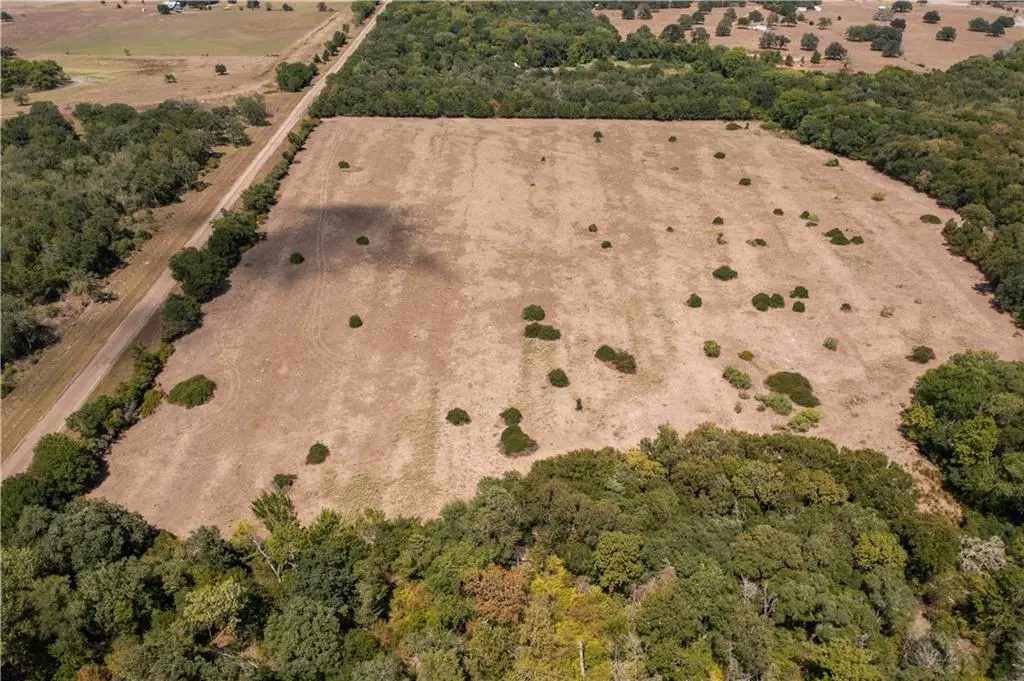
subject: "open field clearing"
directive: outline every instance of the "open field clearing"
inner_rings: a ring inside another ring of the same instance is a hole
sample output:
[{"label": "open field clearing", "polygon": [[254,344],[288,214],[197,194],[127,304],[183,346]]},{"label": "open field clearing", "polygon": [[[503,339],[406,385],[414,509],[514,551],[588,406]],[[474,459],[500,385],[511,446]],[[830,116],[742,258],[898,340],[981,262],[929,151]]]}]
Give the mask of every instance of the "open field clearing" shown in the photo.
[{"label": "open field clearing", "polygon": [[[180,534],[207,522],[229,526],[249,515],[249,503],[276,473],[298,473],[293,495],[303,520],[325,506],[351,511],[372,504],[392,513],[433,514],[449,499],[471,495],[480,477],[529,468],[531,460],[577,448],[632,445],[664,422],[684,430],[705,421],[762,433],[786,420],[745,399],[721,377],[727,365],[751,374],[755,394],[772,371],[798,371],[809,378],[822,404],[821,434],[849,447],[877,447],[905,465],[918,458],[897,432],[900,410],[923,367],[905,359],[913,346],[930,345],[941,361],[964,348],[986,348],[1017,358],[1022,344],[1008,318],[991,310],[989,298],[972,290],[981,277],[973,266],[946,253],[938,227],[920,222],[922,213],[951,217],[927,198],[852,161],[825,168],[826,154],[756,129],[727,131],[722,123],[417,120],[327,119],[313,135],[282,187],[282,197],[265,226],[269,239],[245,255],[228,292],[205,306],[205,326],[178,342],[161,380],[164,389],[201,372],[219,385],[212,403],[190,410],[166,404],[130,430],[109,456],[109,478],[93,493],[139,511],[150,521]],[[498,452],[499,413],[510,405],[523,411],[522,428],[540,444],[535,456],[514,460]],[[761,291],[786,295],[798,285],[809,289],[806,312],[754,310],[750,298]],[[523,338],[522,308],[536,302],[562,337],[552,342]],[[602,343],[633,353],[639,368],[635,375],[621,374],[593,358]],[[821,233],[836,227],[865,239],[862,245],[833,246]],[[322,465],[305,465],[306,451],[319,440],[332,452]],[[444,421],[452,407],[465,408],[473,422],[456,428]],[[554,367],[565,370],[571,385],[555,389],[546,376]],[[710,272],[724,264],[740,273],[733,281],[717,281]],[[704,357],[701,344],[711,338],[723,346],[718,359]],[[804,209],[821,217],[818,227],[805,227]],[[703,298],[702,308],[687,307],[691,292]],[[839,340],[835,352],[822,346],[827,336]],[[350,315],[360,315],[363,327],[349,328]],[[292,251],[303,253],[304,263],[289,263]]]},{"label": "open field clearing", "polygon": [[[55,59],[73,80],[67,87],[30,95],[30,101],[52,101],[68,111],[78,102],[127,103],[136,106],[151,106],[169,98],[197,99],[209,103],[229,103],[236,96],[256,91],[273,82],[273,68],[282,60],[310,60],[332,33],[345,23],[354,24],[347,3],[331,3],[336,12],[319,13],[312,2],[297,3],[295,12],[239,11],[237,6],[226,6],[207,11],[194,10],[167,16],[157,14],[154,5],[128,4],[118,11],[111,2],[105,6],[89,3],[11,3],[7,8],[16,20],[4,26],[4,44],[16,48],[20,56],[33,59]],[[14,115],[19,108],[4,100],[4,115]],[[214,73],[215,64],[224,64],[229,72],[221,77]],[[166,83],[164,74],[174,74],[177,83]]]},{"label": "open field clearing", "polygon": [[[990,55],[1024,38],[1024,29],[1019,26],[1007,29],[1003,36],[993,37],[968,30],[968,22],[975,17],[982,17],[990,21],[1013,12],[985,6],[969,6],[965,4],[916,4],[911,12],[893,15],[906,20],[907,27],[903,34],[903,56],[896,58],[882,58],[881,52],[871,51],[869,42],[851,42],[845,39],[846,27],[874,23],[887,26],[887,21],[873,22],[872,16],[881,2],[871,1],[860,2],[824,2],[821,12],[805,12],[808,21],[830,16],[834,23],[830,28],[822,30],[804,23],[789,27],[780,25],[773,28],[773,32],[787,36],[791,41],[785,53],[792,55],[798,66],[801,57],[806,58],[802,68],[813,70],[840,71],[844,62],[824,60],[818,65],[810,65],[811,51],[800,50],[801,35],[812,32],[820,38],[819,52],[832,42],[840,42],[849,52],[850,68],[857,71],[876,72],[887,66],[896,66],[915,71],[944,69],[973,55]],[[656,11],[650,20],[624,20],[619,10],[596,10],[596,14],[606,16],[624,37],[646,24],[656,36],[668,25],[676,22],[682,13],[691,14],[697,9],[695,2],[690,9],[663,9]],[[703,26],[710,33],[710,45],[738,46],[756,52],[762,32],[734,27],[729,37],[715,36],[715,28],[727,10],[718,7],[707,14]],[[935,39],[936,31],[945,26],[954,27],[957,32],[956,42],[940,42]],[[927,24],[922,21],[923,14],[930,10],[938,11],[941,17],[940,24]],[[767,11],[756,5],[749,5],[745,8],[735,8],[739,17],[755,9],[767,15]]]}]

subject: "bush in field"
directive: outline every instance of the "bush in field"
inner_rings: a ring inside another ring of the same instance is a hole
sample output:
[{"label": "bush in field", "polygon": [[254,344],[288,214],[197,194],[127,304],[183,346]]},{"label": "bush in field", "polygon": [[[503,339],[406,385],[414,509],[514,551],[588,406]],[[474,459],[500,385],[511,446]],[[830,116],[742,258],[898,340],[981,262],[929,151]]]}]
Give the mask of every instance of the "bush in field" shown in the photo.
[{"label": "bush in field", "polygon": [[852,312],[853,309],[851,304],[847,303],[842,303],[840,307],[840,310],[847,313]]},{"label": "bush in field", "polygon": [[782,309],[785,307],[785,301],[782,295],[778,293],[775,293],[770,296],[769,301],[769,305],[771,308]]},{"label": "bush in field", "polygon": [[744,177],[739,180],[739,184],[742,186],[747,186],[751,185],[752,181],[749,177]]},{"label": "bush in field", "polygon": [[554,341],[561,338],[561,334],[559,330],[554,327],[534,322],[526,326],[524,330],[524,337],[549,341]]},{"label": "bush in field", "polygon": [[740,125],[734,122],[731,122],[726,125],[726,130],[732,131],[737,130],[738,130],[742,127]]},{"label": "bush in field", "polygon": [[942,220],[938,216],[931,214],[925,214],[920,216],[920,222],[927,224],[941,224]]},{"label": "bush in field", "polygon": [[153,414],[165,396],[165,392],[157,388],[153,388],[148,390],[143,394],[143,398],[140,406],[139,413],[142,418],[148,417]]},{"label": "bush in field", "polygon": [[767,247],[767,241],[762,238],[754,238],[746,240],[747,244],[754,247]]},{"label": "bush in field", "polygon": [[937,358],[933,349],[927,346],[915,346],[907,358],[916,363],[925,364]]},{"label": "bush in field", "polygon": [[607,345],[601,345],[595,353],[596,358],[603,362],[609,362],[614,361],[616,354],[615,349]]},{"label": "bush in field", "polygon": [[603,344],[594,355],[601,361],[614,366],[619,372],[632,374],[636,372],[637,368],[635,359],[630,353],[622,351],[618,351],[611,347]]},{"label": "bush in field", "polygon": [[882,191],[872,193],[871,198],[873,201],[880,202],[886,200],[886,192]]},{"label": "bush in field", "polygon": [[307,86],[317,74],[316,65],[299,62],[290,63],[286,62],[281,62],[276,69],[276,82],[279,90],[286,92],[298,92]]},{"label": "bush in field", "polygon": [[798,433],[805,433],[814,428],[818,427],[820,420],[820,413],[817,409],[811,408],[804,408],[791,418],[786,427],[790,431]]},{"label": "bush in field", "polygon": [[703,344],[703,351],[705,355],[711,358],[716,358],[720,356],[721,352],[721,347],[719,343],[713,340],[706,340]]},{"label": "bush in field", "polygon": [[779,208],[775,208],[773,211],[773,215],[780,216],[784,215],[784,213],[783,209]]},{"label": "bush in field", "polygon": [[727,266],[723,265],[712,272],[712,275],[717,279],[723,281],[728,281],[737,277],[738,273]]},{"label": "bush in field", "polygon": [[754,357],[755,357],[753,353],[749,350],[745,350],[738,353],[738,358],[745,361],[749,362],[753,361]]},{"label": "bush in field", "polygon": [[803,313],[806,309],[805,305],[802,301],[795,301],[792,307],[792,311],[799,313]]},{"label": "bush in field", "polygon": [[825,348],[831,351],[836,351],[838,347],[839,341],[834,337],[827,337],[824,342],[823,345]]},{"label": "bush in field", "polygon": [[588,231],[592,233],[596,233],[598,230],[598,228],[596,224],[592,224],[588,226]]},{"label": "bush in field", "polygon": [[524,320],[538,322],[544,320],[546,315],[542,307],[538,305],[532,304],[525,307],[522,311],[522,319]]},{"label": "bush in field", "polygon": [[278,473],[274,475],[272,483],[275,490],[280,491],[287,491],[293,486],[297,479],[297,475],[291,474]]},{"label": "bush in field", "polygon": [[719,151],[712,156],[717,159],[724,159],[727,155],[723,152]]},{"label": "bush in field", "polygon": [[668,226],[666,229],[666,232],[671,233],[675,232],[674,231],[674,229],[672,226]]},{"label": "bush in field", "polygon": [[938,11],[931,10],[925,13],[922,18],[923,22],[929,24],[936,24],[941,21],[941,17]]},{"label": "bush in field", "polygon": [[752,297],[751,304],[758,310],[763,312],[768,310],[770,306],[770,297],[766,293],[761,292]]},{"label": "bush in field", "polygon": [[786,395],[795,403],[804,407],[816,407],[821,403],[813,394],[811,383],[801,374],[794,372],[778,372],[767,377],[765,383],[772,391]]},{"label": "bush in field", "polygon": [[847,50],[841,43],[833,42],[826,47],[824,53],[825,58],[828,60],[840,61],[846,59],[847,55]]},{"label": "bush in field", "polygon": [[677,140],[676,136],[671,136],[667,139],[671,143],[675,143]]},{"label": "bush in field", "polygon": [[518,425],[522,420],[522,414],[516,407],[510,407],[500,413],[500,417],[504,424],[508,426]]},{"label": "bush in field", "polygon": [[839,158],[830,158],[823,164],[827,167],[839,167],[840,163]]},{"label": "bush in field", "polygon": [[762,411],[766,409],[770,409],[777,414],[785,416],[790,414],[793,409],[793,403],[787,396],[777,393],[770,393],[765,395],[758,395],[754,397],[760,404],[757,410]]},{"label": "bush in field", "polygon": [[599,131],[594,131],[593,136],[595,143],[600,143],[603,137],[603,134]]},{"label": "bush in field", "polygon": [[796,286],[793,291],[790,292],[789,297],[792,298],[798,298],[805,299],[809,298],[809,293],[807,289],[803,286]]},{"label": "bush in field", "polygon": [[502,432],[500,436],[500,443],[502,451],[506,456],[525,455],[532,453],[537,447],[537,443],[531,438],[523,432],[518,424],[506,427]]},{"label": "bush in field", "polygon": [[223,64],[216,64],[214,68],[216,75],[227,75],[228,72],[227,67]]},{"label": "bush in field", "polygon": [[606,241],[602,241],[600,245],[602,249],[610,249],[612,246],[612,242],[605,240]]},{"label": "bush in field", "polygon": [[357,245],[364,246],[369,245],[370,241],[365,235],[360,235],[362,236],[357,237],[356,241]]},{"label": "bush in field", "polygon": [[306,461],[307,464],[319,464],[325,461],[330,452],[329,448],[319,441],[311,446],[307,454]]},{"label": "bush in field", "polygon": [[548,373],[548,379],[551,385],[558,388],[567,387],[570,382],[565,372],[561,369],[554,369]]},{"label": "bush in field", "polygon": [[195,299],[187,295],[171,294],[166,301],[162,310],[161,338],[162,342],[171,342],[183,336],[200,327],[202,323],[203,315],[200,305]]},{"label": "bush in field", "polygon": [[752,382],[749,375],[731,366],[727,366],[724,370],[722,376],[729,384],[738,389],[745,390],[752,387]]},{"label": "bush in field", "polygon": [[724,219],[720,216],[716,216],[712,221],[713,226],[714,225],[720,225],[724,224]]},{"label": "bush in field", "polygon": [[955,28],[951,27],[942,27],[936,34],[936,41],[953,42],[957,39],[957,32]]},{"label": "bush in field", "polygon": [[350,328],[354,329],[359,328],[363,325],[363,321],[361,319],[358,315],[353,315],[349,317],[348,323]]},{"label": "bush in field", "polygon": [[293,251],[289,257],[289,262],[296,265],[304,262],[305,260],[303,254],[297,251]]},{"label": "bush in field", "polygon": [[204,375],[198,374],[180,382],[171,389],[167,396],[167,402],[182,406],[189,409],[206,403],[213,398],[216,388],[216,383],[209,379]]},{"label": "bush in field", "polygon": [[700,296],[696,293],[692,293],[688,299],[686,305],[692,308],[700,308],[702,305],[702,300]]},{"label": "bush in field", "polygon": [[339,169],[346,170],[351,168],[351,167],[350,163],[344,160],[340,160],[338,164]]},{"label": "bush in field", "polygon": [[[85,441],[73,439],[63,434],[50,433],[43,436],[33,449],[33,457],[26,474],[35,479],[46,495],[58,499],[67,499],[87,491],[94,485],[102,470],[101,460],[89,445]],[[8,490],[7,481],[4,481],[4,505],[8,503],[7,494]],[[10,532],[11,528],[5,528],[5,532]]]},{"label": "bush in field", "polygon": [[467,424],[471,421],[469,414],[465,410],[456,407],[449,411],[446,416],[446,420],[453,425],[457,426]]}]

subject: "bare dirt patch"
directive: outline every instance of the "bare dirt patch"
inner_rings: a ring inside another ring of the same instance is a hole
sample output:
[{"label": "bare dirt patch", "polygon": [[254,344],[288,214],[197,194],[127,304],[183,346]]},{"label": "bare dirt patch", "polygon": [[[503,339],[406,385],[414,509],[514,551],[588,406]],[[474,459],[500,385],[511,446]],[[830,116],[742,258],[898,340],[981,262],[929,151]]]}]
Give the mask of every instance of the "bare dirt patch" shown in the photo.
[{"label": "bare dirt patch", "polygon": [[[920,223],[920,214],[952,215],[927,198],[852,161],[826,169],[826,154],[754,128],[727,132],[723,123],[331,119],[315,132],[283,186],[282,197],[266,225],[269,239],[248,253],[232,277],[230,292],[208,304],[203,328],[179,342],[161,381],[165,387],[202,372],[220,386],[213,402],[190,411],[166,404],[131,430],[109,457],[110,476],[95,493],[139,511],[158,525],[180,533],[204,523],[232,524],[248,516],[249,501],[279,472],[299,474],[293,494],[303,519],[325,506],[353,510],[372,504],[392,513],[434,515],[446,501],[471,495],[480,477],[528,468],[532,460],[582,447],[631,446],[665,422],[685,430],[705,421],[764,433],[784,420],[746,400],[720,376],[728,364],[752,374],[756,388],[771,371],[798,370],[812,381],[824,415],[818,433],[849,447],[874,446],[905,465],[917,459],[897,432],[898,413],[922,367],[904,359],[914,345],[928,344],[942,360],[963,348],[987,348],[1017,357],[1022,347],[1009,320],[972,288],[981,278],[972,266],[946,253],[938,227]],[[523,411],[522,428],[540,444],[535,456],[510,460],[498,452],[499,413],[510,405]],[[749,301],[758,291],[788,293],[799,284],[810,290],[805,312],[755,310]],[[539,303],[563,336],[554,342],[523,339],[522,307]],[[633,353],[640,368],[635,375],[621,374],[593,357],[601,343]],[[864,245],[833,246],[821,233],[834,227],[865,238]],[[304,465],[307,449],[320,440],[332,454],[319,466]],[[458,405],[473,419],[459,428],[445,423],[445,413]],[[551,387],[546,374],[557,366],[569,375],[569,388]],[[710,272],[725,263],[740,273],[732,282],[716,281]],[[722,357],[709,360],[701,350],[705,338],[722,343]],[[805,227],[803,209],[820,215],[819,227]],[[685,304],[694,291],[704,300],[697,310]],[[840,340],[837,352],[822,347],[827,336]],[[287,261],[294,250],[306,256],[299,266]],[[359,329],[348,328],[353,313],[365,322]],[[756,355],[751,363],[736,357],[744,349]]]},{"label": "bare dirt patch", "polygon": [[[1024,27],[1011,27],[1002,37],[988,37],[982,33],[968,32],[968,22],[975,17],[983,17],[990,21],[1013,12],[986,6],[970,6],[965,3],[939,3],[915,4],[913,11],[894,15],[907,21],[903,39],[904,56],[897,58],[883,58],[880,52],[871,52],[869,43],[846,41],[845,34],[848,26],[872,23],[884,25],[889,22],[874,22],[871,17],[882,1],[867,0],[860,2],[825,2],[820,12],[806,11],[806,19],[816,21],[822,17],[830,17],[835,23],[825,31],[801,22],[794,27],[777,26],[771,30],[789,37],[791,42],[784,54],[791,54],[799,67],[810,70],[837,71],[843,69],[843,62],[823,60],[819,65],[810,65],[811,51],[800,50],[800,39],[804,33],[813,33],[820,38],[819,51],[823,52],[828,43],[839,42],[847,48],[850,59],[849,69],[873,73],[887,66],[896,66],[915,71],[942,70],[973,55],[990,55],[1024,38]],[[624,37],[646,24],[656,36],[669,24],[676,22],[682,13],[692,14],[696,9],[695,1],[691,9],[664,9],[656,11],[650,20],[623,20],[619,10],[596,10],[596,14],[606,16]],[[720,7],[706,15],[704,28],[710,33],[710,44],[745,48],[751,51],[759,50],[759,40],[764,33],[734,26],[730,37],[715,37],[715,28],[726,11]],[[945,25],[957,29],[958,39],[952,43],[935,40],[936,32]],[[931,10],[939,11],[942,21],[938,24],[926,24],[921,20],[924,13]],[[755,9],[768,14],[762,7],[750,4],[745,8],[735,8],[739,17]],[[801,56],[805,58],[804,65],[799,64]]]}]

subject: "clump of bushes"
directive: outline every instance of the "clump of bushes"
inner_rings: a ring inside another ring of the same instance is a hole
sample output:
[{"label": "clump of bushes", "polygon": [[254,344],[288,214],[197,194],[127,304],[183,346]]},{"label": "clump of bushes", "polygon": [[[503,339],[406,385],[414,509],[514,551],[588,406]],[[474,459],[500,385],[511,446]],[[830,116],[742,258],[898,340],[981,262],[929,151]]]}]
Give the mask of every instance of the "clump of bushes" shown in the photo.
[{"label": "clump of bushes", "polygon": [[500,445],[503,452],[506,456],[527,455],[531,453],[537,448],[537,444],[534,440],[524,433],[518,423],[507,427],[503,430],[500,436]]},{"label": "clump of bushes", "polygon": [[688,299],[686,303],[688,307],[693,308],[700,308],[702,305],[702,300],[700,296],[696,293],[692,293]]},{"label": "clump of bushes", "polygon": [[287,491],[292,487],[297,479],[297,475],[291,474],[278,473],[273,476],[273,486],[276,491]]},{"label": "clump of bushes", "polygon": [[744,186],[748,186],[752,184],[751,178],[747,177],[744,177],[739,180],[739,185]]},{"label": "clump of bushes", "polygon": [[805,311],[806,307],[803,302],[798,300],[794,303],[792,307],[792,311],[799,313],[803,313]]},{"label": "clump of bushes", "polygon": [[668,142],[673,143],[675,143],[677,140],[676,136],[671,136],[668,138]]},{"label": "clump of bushes", "polygon": [[560,340],[561,336],[560,331],[554,327],[549,325],[545,325],[534,322],[525,326],[524,333],[524,337],[550,341]]},{"label": "clump of bushes", "polygon": [[703,351],[705,355],[711,358],[716,358],[720,356],[721,352],[721,347],[719,343],[713,340],[706,340],[703,344]]},{"label": "clump of bushes", "polygon": [[713,218],[712,223],[714,225],[720,225],[724,224],[724,220],[721,216],[717,216]]},{"label": "clump of bushes", "polygon": [[726,154],[724,152],[718,151],[713,155],[715,159],[722,159],[726,158]]},{"label": "clump of bushes", "polygon": [[746,240],[747,244],[754,247],[767,247],[767,241],[762,238],[754,238]]},{"label": "clump of bushes", "polygon": [[509,407],[499,415],[505,425],[510,426],[518,425],[522,420],[522,413],[516,407]]},{"label": "clump of bushes", "polygon": [[938,216],[931,214],[925,214],[920,216],[921,222],[927,224],[941,224],[942,220]]},{"label": "clump of bushes", "polygon": [[289,257],[289,262],[296,265],[303,263],[305,259],[302,253],[297,251],[293,251]]},{"label": "clump of bushes", "polygon": [[842,303],[840,307],[840,311],[847,313],[852,312],[853,309],[851,304],[847,303]]},{"label": "clump of bushes", "polygon": [[450,410],[449,411],[446,416],[446,420],[453,425],[458,426],[470,423],[471,420],[469,414],[463,409],[457,407]]},{"label": "clump of bushes", "polygon": [[602,249],[609,249],[612,247],[612,243],[610,241],[606,240],[602,241],[600,245]]},{"label": "clump of bushes", "polygon": [[739,274],[728,266],[724,265],[712,271],[712,275],[717,279],[723,281],[728,281],[737,277]]},{"label": "clump of bushes", "polygon": [[588,227],[588,231],[591,233],[595,233],[599,230],[596,224],[590,224]]},{"label": "clump of bushes", "polygon": [[729,384],[738,389],[745,390],[752,387],[752,382],[749,375],[731,366],[727,366],[724,370],[722,376]]},{"label": "clump of bushes", "polygon": [[921,364],[925,364],[937,358],[933,349],[927,346],[915,346],[907,358],[912,361]]},{"label": "clump of bushes", "polygon": [[812,429],[817,427],[820,421],[820,413],[817,409],[811,408],[804,408],[794,416],[786,426],[791,432],[804,433]]},{"label": "clump of bushes", "polygon": [[737,130],[741,128],[742,127],[738,124],[734,122],[731,122],[726,125],[726,130],[731,131]]},{"label": "clump of bushes", "polygon": [[338,163],[338,167],[343,170],[349,169],[352,167],[351,166],[347,161],[343,160]]},{"label": "clump of bushes", "polygon": [[864,243],[864,238],[858,235],[851,237],[847,237],[839,228],[835,228],[824,233],[824,236],[828,237],[832,244],[841,246],[849,244],[859,245]]},{"label": "clump of bushes", "polygon": [[793,403],[787,396],[777,393],[771,393],[764,395],[758,395],[754,398],[759,402],[758,411],[763,411],[767,408],[780,415],[785,416],[790,414],[793,409]]},{"label": "clump of bushes", "polygon": [[834,337],[827,337],[824,342],[823,345],[825,348],[831,351],[836,351],[838,347],[839,341]]},{"label": "clump of bushes", "polygon": [[161,338],[162,342],[170,342],[189,333],[202,325],[203,314],[199,302],[191,296],[172,293],[167,299],[162,310]]},{"label": "clump of bushes", "polygon": [[365,235],[360,235],[356,240],[357,245],[364,246],[369,245],[370,241]]},{"label": "clump of bushes", "polygon": [[671,233],[675,232],[674,231],[674,229],[672,226],[668,226],[666,229],[666,232]]},{"label": "clump of bushes", "polygon": [[330,452],[329,448],[321,442],[318,441],[311,446],[307,454],[306,461],[307,464],[320,464],[325,461]]},{"label": "clump of bushes", "polygon": [[781,294],[776,293],[770,295],[762,292],[754,295],[751,302],[753,306],[760,311],[766,311],[771,308],[781,309],[785,307],[785,302]]},{"label": "clump of bushes", "polygon": [[538,322],[544,320],[546,315],[543,309],[540,305],[532,304],[525,307],[522,311],[522,319],[524,320]]},{"label": "clump of bushes", "polygon": [[874,201],[879,202],[884,201],[886,197],[886,193],[883,191],[880,191],[872,193],[871,198]]},{"label": "clump of bushes", "polygon": [[561,369],[553,369],[548,374],[548,380],[552,386],[560,388],[567,387],[570,382],[565,372]]},{"label": "clump of bushes", "polygon": [[754,357],[755,357],[753,353],[749,350],[745,350],[738,353],[738,357],[742,360],[749,362],[753,361]]},{"label": "clump of bushes", "polygon": [[595,353],[596,358],[605,363],[614,366],[619,372],[631,374],[636,373],[637,368],[635,359],[630,353],[616,350],[610,346],[606,345],[601,345]]},{"label": "clump of bushes", "polygon": [[781,216],[785,214],[784,213],[783,209],[779,208],[775,208],[772,213],[777,216]]},{"label": "clump of bushes", "polygon": [[594,131],[593,136],[595,143],[600,143],[603,137],[603,134],[599,131]]},{"label": "clump of bushes", "polygon": [[830,158],[823,164],[827,167],[839,167],[840,163],[838,158]]},{"label": "clump of bushes", "polygon": [[171,389],[167,396],[167,401],[173,404],[183,406],[189,409],[206,403],[213,398],[216,388],[216,383],[202,374],[198,374],[180,382]]},{"label": "clump of bushes", "polygon": [[360,328],[363,324],[361,318],[357,315],[351,315],[348,322],[350,328]]},{"label": "clump of bushes", "polygon": [[800,298],[805,299],[809,298],[809,294],[808,289],[803,286],[796,286],[793,291],[790,292],[789,297],[792,298]]},{"label": "clump of bushes", "polygon": [[145,392],[138,412],[143,419],[153,414],[165,396],[164,392],[157,388],[151,388]]},{"label": "clump of bushes", "polygon": [[806,210],[804,210],[799,217],[804,220],[816,223],[820,222],[819,216]]},{"label": "clump of bushes", "polygon": [[805,407],[816,407],[821,403],[813,394],[812,386],[809,380],[801,374],[794,372],[777,372],[767,377],[765,383],[772,391],[786,395],[796,404]]}]

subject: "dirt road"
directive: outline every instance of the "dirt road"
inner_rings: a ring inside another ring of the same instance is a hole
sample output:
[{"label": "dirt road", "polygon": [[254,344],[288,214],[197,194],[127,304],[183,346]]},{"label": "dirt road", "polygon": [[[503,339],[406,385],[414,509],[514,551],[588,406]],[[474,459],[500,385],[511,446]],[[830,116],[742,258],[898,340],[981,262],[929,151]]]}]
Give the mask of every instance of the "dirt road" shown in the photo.
[{"label": "dirt road", "polygon": [[[6,477],[24,471],[31,462],[33,448],[40,438],[47,433],[61,430],[68,415],[80,408],[125,350],[153,316],[159,312],[164,301],[177,285],[166,267],[161,275],[141,300],[132,308],[88,364],[69,384],[57,400],[21,441],[2,465],[2,476]],[[222,209],[230,208],[255,178],[307,112],[326,84],[327,76],[338,71],[375,26],[377,18],[389,1],[384,0],[379,8],[330,69],[312,86],[278,127],[259,153],[239,176],[225,195],[187,243],[185,247],[202,247],[210,233],[210,222],[219,215]]]}]

